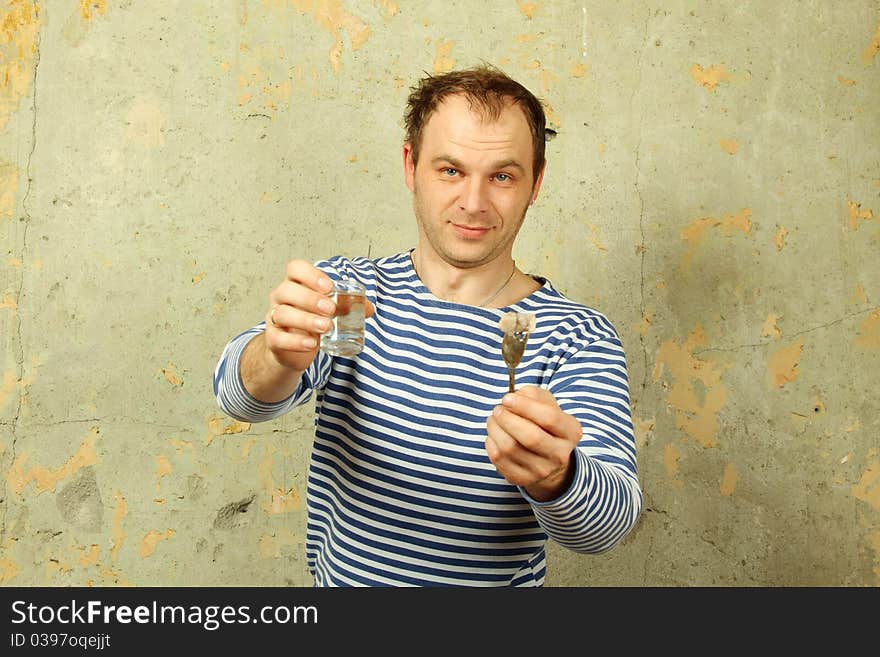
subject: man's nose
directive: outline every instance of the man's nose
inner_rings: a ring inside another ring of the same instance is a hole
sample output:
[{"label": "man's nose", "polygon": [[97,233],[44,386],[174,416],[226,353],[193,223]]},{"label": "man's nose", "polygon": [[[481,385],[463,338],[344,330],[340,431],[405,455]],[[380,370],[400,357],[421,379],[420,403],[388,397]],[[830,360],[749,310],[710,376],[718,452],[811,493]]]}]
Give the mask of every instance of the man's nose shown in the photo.
[{"label": "man's nose", "polygon": [[469,214],[476,214],[485,213],[488,208],[488,186],[487,181],[478,176],[470,176],[466,181],[460,200],[460,209]]}]

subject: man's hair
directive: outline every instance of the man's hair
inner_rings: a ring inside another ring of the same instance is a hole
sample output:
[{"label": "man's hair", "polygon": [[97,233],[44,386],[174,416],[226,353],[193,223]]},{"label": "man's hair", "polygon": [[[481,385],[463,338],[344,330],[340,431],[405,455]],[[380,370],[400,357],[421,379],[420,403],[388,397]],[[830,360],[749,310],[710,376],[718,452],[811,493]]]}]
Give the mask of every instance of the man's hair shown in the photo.
[{"label": "man's hair", "polygon": [[495,67],[485,64],[478,67],[433,76],[428,75],[412,88],[408,99],[405,117],[406,139],[411,145],[413,162],[417,163],[423,130],[431,115],[442,101],[451,96],[460,95],[467,99],[472,110],[487,120],[497,120],[505,108],[511,103],[517,105],[522,109],[530,128],[533,144],[533,174],[536,180],[545,160],[546,118],[541,102],[526,88]]}]

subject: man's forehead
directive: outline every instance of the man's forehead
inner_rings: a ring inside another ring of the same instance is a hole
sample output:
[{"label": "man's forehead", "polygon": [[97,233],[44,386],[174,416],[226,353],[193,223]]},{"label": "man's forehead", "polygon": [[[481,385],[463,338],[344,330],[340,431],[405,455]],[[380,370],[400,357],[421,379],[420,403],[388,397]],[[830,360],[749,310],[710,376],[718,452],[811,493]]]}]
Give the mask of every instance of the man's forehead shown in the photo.
[{"label": "man's forehead", "polygon": [[485,123],[491,123],[499,121],[502,117],[506,118],[513,115],[519,115],[526,121],[526,117],[521,107],[510,98],[499,98],[496,104],[487,104],[475,98],[462,94],[452,94],[440,101],[434,111],[431,118],[437,114],[470,114]]}]

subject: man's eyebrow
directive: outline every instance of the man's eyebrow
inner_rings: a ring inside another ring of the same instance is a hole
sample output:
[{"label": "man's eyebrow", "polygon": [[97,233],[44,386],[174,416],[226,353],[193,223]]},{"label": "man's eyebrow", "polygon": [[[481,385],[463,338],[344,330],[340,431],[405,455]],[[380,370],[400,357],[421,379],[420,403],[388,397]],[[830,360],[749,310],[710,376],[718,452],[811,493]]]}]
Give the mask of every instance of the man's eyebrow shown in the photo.
[{"label": "man's eyebrow", "polygon": [[[431,163],[435,166],[444,163],[449,163],[453,168],[465,169],[466,167],[457,159],[448,155],[442,154],[432,158]],[[492,164],[490,168],[494,170],[498,170],[508,168],[516,168],[525,173],[526,170],[524,166],[514,159],[505,159]]]}]

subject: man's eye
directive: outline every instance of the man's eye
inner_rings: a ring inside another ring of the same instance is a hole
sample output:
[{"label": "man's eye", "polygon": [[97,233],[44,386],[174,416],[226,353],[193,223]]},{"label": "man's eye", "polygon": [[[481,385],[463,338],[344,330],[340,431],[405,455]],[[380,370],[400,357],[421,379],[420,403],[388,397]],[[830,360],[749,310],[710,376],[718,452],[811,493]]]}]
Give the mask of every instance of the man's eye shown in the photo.
[{"label": "man's eye", "polygon": [[495,175],[495,179],[499,182],[507,182],[511,181],[511,177],[509,174],[503,173],[499,173]]},{"label": "man's eye", "polygon": [[458,170],[451,167],[450,167],[443,169],[443,173],[448,176],[452,177],[458,174]]}]

